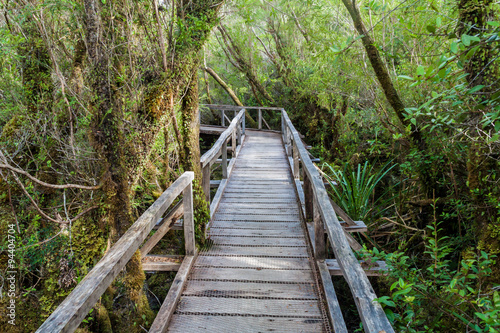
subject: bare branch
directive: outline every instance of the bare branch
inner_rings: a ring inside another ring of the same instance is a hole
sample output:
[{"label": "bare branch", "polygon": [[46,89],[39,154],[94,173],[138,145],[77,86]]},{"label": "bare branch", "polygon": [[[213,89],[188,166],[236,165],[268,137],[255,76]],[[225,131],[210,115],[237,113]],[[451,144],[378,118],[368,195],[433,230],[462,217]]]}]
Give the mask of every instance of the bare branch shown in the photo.
[{"label": "bare branch", "polygon": [[7,169],[18,174],[21,174],[27,177],[38,184],[49,188],[58,189],[65,189],[72,188],[86,190],[96,190],[102,187],[102,183],[96,186],[88,186],[73,184],[68,184],[60,185],[50,184],[42,181],[34,177],[27,172],[21,169],[17,168],[14,167],[8,164],[0,163],[0,169]]}]

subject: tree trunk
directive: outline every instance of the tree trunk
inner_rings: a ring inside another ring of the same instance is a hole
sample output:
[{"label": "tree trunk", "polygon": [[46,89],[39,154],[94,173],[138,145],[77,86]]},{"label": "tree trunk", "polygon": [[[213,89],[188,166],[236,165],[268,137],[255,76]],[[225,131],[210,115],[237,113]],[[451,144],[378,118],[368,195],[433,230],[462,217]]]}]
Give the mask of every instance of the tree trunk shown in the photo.
[{"label": "tree trunk", "polygon": [[[468,123],[470,127],[470,140],[467,165],[468,179],[467,183],[471,193],[471,197],[475,207],[474,212],[474,217],[476,225],[475,229],[479,240],[479,248],[491,253],[498,253],[499,249],[500,237],[495,231],[495,222],[498,218],[498,210],[488,198],[498,190],[492,186],[493,182],[491,180],[492,170],[500,171],[489,147],[487,142],[488,138],[481,133],[488,131],[492,132],[493,128],[483,128],[481,121],[488,110],[474,110],[470,114]],[[478,103],[485,101],[498,89],[499,70],[498,65],[493,61],[496,54],[491,45],[483,40],[478,46],[472,45],[477,48],[465,64],[464,69],[467,74],[468,88],[480,85],[485,85],[481,91],[482,95],[476,97]],[[482,38],[486,35],[489,29],[487,22],[495,18],[491,0],[460,0],[458,4],[459,16],[459,23],[457,27],[457,34],[477,35],[479,31]],[[499,276],[498,269],[491,276]]]},{"label": "tree trunk", "polygon": [[[203,69],[206,71],[204,72],[208,72],[219,84],[230,96],[232,98],[236,105],[240,106],[244,106],[243,104],[236,95],[234,91],[221,79],[214,70],[208,67],[207,67]],[[248,126],[248,127],[252,127],[256,128],[257,124],[253,118],[246,111],[245,116]]]},{"label": "tree trunk", "polygon": [[417,126],[409,122],[404,116],[405,108],[404,104],[395,88],[386,66],[381,57],[369,33],[366,29],[363,22],[358,8],[356,4],[355,0],[342,0],[352,19],[355,27],[358,32],[362,37],[361,39],[366,52],[374,71],[388,101],[394,110],[398,118],[405,127],[411,126],[411,137],[419,150],[424,151],[425,149],[425,143]]},{"label": "tree trunk", "polygon": [[271,106],[275,105],[275,102],[271,95],[267,92],[265,88],[260,82],[257,77],[249,60],[246,60],[240,48],[234,41],[228,33],[224,26],[220,25],[219,24],[218,29],[221,33],[225,46],[226,44],[227,51],[224,49],[228,58],[233,65],[239,70],[246,75],[249,82],[254,85],[259,92],[266,100],[270,102]]}]

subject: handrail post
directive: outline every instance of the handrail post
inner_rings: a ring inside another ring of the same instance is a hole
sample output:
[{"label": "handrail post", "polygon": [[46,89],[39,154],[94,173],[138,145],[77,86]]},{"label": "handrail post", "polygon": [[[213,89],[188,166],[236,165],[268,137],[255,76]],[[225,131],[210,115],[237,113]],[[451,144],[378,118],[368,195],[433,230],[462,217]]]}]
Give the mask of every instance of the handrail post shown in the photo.
[{"label": "handrail post", "polygon": [[289,128],[286,132],[286,152],[287,156],[291,156],[292,155],[291,138],[291,132]]},{"label": "handrail post", "polygon": [[281,131],[283,137],[284,134],[285,123],[284,120],[284,111],[282,108],[281,113]]},{"label": "handrail post", "polygon": [[258,129],[261,130],[262,128],[262,109],[259,108],[258,111]]},{"label": "handrail post", "polygon": [[298,150],[295,142],[293,145],[293,171],[294,179],[300,179],[299,168],[299,157]]},{"label": "handrail post", "polygon": [[204,166],[202,166],[202,186],[205,196],[205,200],[207,203],[209,208],[210,204],[210,163],[208,163]]},{"label": "handrail post", "polygon": [[228,164],[227,161],[227,142],[226,140],[223,144],[222,149],[222,164],[221,162],[222,170],[222,177],[223,179],[227,179],[228,178],[227,171]]},{"label": "handrail post", "polygon": [[303,181],[304,181],[303,186],[304,195],[305,199],[305,210],[306,220],[309,221],[313,220],[313,194],[311,182],[306,172],[304,172]]},{"label": "handrail post", "polygon": [[240,147],[242,143],[241,140],[241,127],[239,123],[238,124],[238,125],[236,129],[237,133],[237,145],[240,145]]},{"label": "handrail post", "polygon": [[245,135],[246,127],[246,110],[244,110],[245,113],[243,114],[242,121],[242,131],[243,135]]},{"label": "handrail post", "polygon": [[232,145],[232,158],[236,158],[236,130],[233,130],[231,137]]},{"label": "handrail post", "polygon": [[221,126],[225,127],[225,110],[221,110]]},{"label": "handrail post", "polygon": [[184,216],[183,218],[185,246],[185,251],[187,256],[195,254],[196,248],[195,241],[194,222],[193,199],[192,181],[186,187],[183,192],[183,198]]},{"label": "handrail post", "polygon": [[314,224],[315,256],[316,260],[323,261],[326,257],[325,234],[325,229],[324,225],[323,220],[320,214],[319,209],[316,198],[314,198],[313,203],[313,218]]}]

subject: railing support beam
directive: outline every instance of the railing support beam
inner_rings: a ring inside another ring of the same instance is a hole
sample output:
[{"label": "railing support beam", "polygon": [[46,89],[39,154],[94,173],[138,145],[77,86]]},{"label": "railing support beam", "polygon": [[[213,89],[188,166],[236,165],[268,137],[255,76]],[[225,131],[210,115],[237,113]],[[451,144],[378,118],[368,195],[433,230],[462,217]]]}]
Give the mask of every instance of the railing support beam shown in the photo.
[{"label": "railing support beam", "polygon": [[187,256],[194,256],[196,249],[195,240],[194,221],[193,198],[192,182],[184,189],[183,194],[184,220],[184,231],[185,247],[185,251]]}]

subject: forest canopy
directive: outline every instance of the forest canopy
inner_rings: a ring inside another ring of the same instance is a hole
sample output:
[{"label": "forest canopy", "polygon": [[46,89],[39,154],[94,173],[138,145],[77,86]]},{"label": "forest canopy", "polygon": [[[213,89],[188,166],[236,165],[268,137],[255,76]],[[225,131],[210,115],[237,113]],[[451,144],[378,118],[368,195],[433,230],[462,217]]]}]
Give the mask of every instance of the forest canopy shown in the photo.
[{"label": "forest canopy", "polygon": [[[199,123],[215,123],[221,119],[203,104],[217,104],[284,107],[311,150],[328,183],[330,196],[351,218],[365,221],[369,231],[355,237],[365,248],[356,255],[365,260],[385,260],[391,269],[387,276],[370,279],[389,319],[397,332],[500,332],[499,263],[500,248],[500,14],[498,3],[490,0],[425,1],[419,0],[336,0],[292,1],[276,0],[194,1],[0,0],[0,270],[7,272],[9,228],[15,230],[15,257],[18,264],[18,321],[23,324],[12,327],[3,313],[9,297],[0,298],[0,332],[34,332],[132,224],[184,171],[195,171],[195,217],[197,242],[203,247],[204,224],[210,218],[201,185],[200,152],[208,144],[199,138]],[[174,274],[144,274],[139,255],[134,256],[78,329],[82,332],[139,332],[149,328],[173,278]],[[159,243],[158,253],[180,254],[183,238],[173,231]],[[335,281],[340,300],[350,298],[347,286]],[[346,319],[357,311],[351,300],[341,307]],[[359,320],[348,323],[351,331],[359,329]],[[270,122],[277,115],[263,112]]]}]

